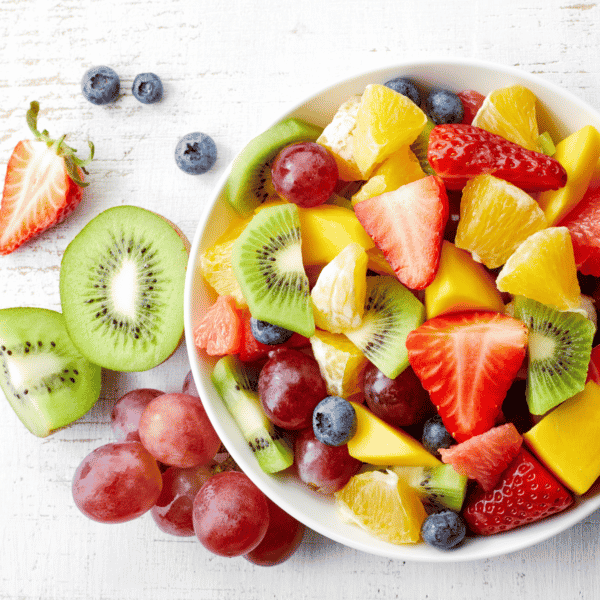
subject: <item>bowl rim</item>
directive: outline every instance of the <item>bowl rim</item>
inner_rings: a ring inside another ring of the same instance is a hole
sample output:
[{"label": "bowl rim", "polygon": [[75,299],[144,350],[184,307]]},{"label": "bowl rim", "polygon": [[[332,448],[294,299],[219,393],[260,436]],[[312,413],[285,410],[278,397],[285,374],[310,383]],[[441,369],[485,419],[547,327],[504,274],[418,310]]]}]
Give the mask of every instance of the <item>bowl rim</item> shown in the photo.
[{"label": "bowl rim", "polygon": [[[356,550],[387,558],[424,563],[451,563],[482,560],[510,554],[544,542],[575,525],[600,508],[600,493],[579,503],[576,507],[543,520],[499,535],[483,538],[486,547],[483,552],[477,543],[460,546],[449,552],[441,552],[424,544],[403,546],[381,545],[377,540],[368,536],[364,542],[348,538],[324,527],[315,519],[281,496],[269,476],[262,472],[257,464],[250,464],[233,443],[228,444],[228,435],[211,403],[205,402],[205,409],[214,427],[226,448],[251,480],[274,502],[308,527],[329,539]],[[369,68],[338,79],[332,83],[304,95],[301,100],[288,105],[256,132],[255,136],[280,121],[292,115],[317,97],[330,93],[336,88],[369,77],[376,83],[382,74],[395,70],[400,76],[403,71],[414,69],[443,69],[445,65],[453,69],[460,67],[480,69],[529,83],[533,86],[547,90],[550,94],[565,98],[579,110],[593,117],[596,126],[600,127],[600,112],[571,92],[536,74],[529,73],[518,68],[485,60],[462,57],[411,57],[401,61],[391,61],[376,68]],[[191,369],[199,394],[203,398],[215,393],[210,380],[206,381],[198,366],[199,357],[193,341],[192,295],[195,282],[199,276],[197,267],[202,241],[212,217],[222,199],[224,188],[231,169],[232,160],[217,182],[199,220],[191,247],[184,293],[184,309],[185,341]],[[374,543],[374,547],[369,547],[370,540]]]}]

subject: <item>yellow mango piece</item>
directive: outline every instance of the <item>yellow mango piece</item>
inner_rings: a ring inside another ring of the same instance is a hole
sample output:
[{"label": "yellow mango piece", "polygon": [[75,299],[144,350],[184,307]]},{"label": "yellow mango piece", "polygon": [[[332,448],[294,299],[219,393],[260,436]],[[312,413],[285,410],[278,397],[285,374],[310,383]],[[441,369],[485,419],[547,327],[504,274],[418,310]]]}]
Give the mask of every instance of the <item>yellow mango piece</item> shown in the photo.
[{"label": "yellow mango piece", "polygon": [[442,246],[439,268],[433,281],[425,290],[425,303],[427,320],[441,314],[465,310],[490,310],[504,313],[504,306],[501,294],[497,289],[493,278],[480,263],[476,262],[467,251],[458,248],[445,239]]},{"label": "yellow mango piece", "polygon": [[361,404],[350,402],[356,411],[357,421],[357,429],[355,434],[349,441],[347,445],[349,454],[357,459],[369,464],[380,466],[436,466],[442,463],[425,449],[420,443],[404,431],[391,426],[376,416]]},{"label": "yellow mango piece", "polygon": [[581,200],[590,183],[600,156],[600,134],[596,128],[588,125],[575,132],[556,145],[556,152],[553,157],[560,162],[567,172],[568,177],[566,185],[561,189],[542,192],[538,199],[539,204],[544,211],[549,225],[555,225]]},{"label": "yellow mango piece", "polygon": [[577,494],[584,494],[600,475],[600,387],[591,380],[580,393],[565,401],[547,415],[529,431],[523,435],[526,443],[558,479],[567,487]]}]

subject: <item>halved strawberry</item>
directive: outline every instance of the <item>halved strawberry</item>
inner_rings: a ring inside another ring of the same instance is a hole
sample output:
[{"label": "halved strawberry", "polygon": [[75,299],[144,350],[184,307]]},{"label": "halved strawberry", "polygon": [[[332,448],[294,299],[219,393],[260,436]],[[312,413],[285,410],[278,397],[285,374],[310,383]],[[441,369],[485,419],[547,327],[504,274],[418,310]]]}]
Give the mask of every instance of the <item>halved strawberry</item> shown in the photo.
[{"label": "halved strawberry", "polygon": [[77,207],[82,197],[82,187],[88,185],[82,181],[86,166],[93,158],[93,146],[90,142],[90,157],[84,161],[75,157],[75,151],[64,143],[64,136],[56,140],[50,139],[48,131],[38,132],[37,127],[38,103],[33,101],[27,114],[27,122],[36,139],[20,141],[16,146],[8,162],[0,212],[0,254],[9,254],[30,239],[63,220]]},{"label": "halved strawberry", "polygon": [[503,472],[513,460],[521,447],[523,439],[512,423],[507,423],[494,427],[486,432],[473,437],[463,442],[446,449],[441,448],[439,451],[443,462],[451,465],[457,473],[477,481],[484,490],[488,491],[494,488]]},{"label": "halved strawberry", "polygon": [[524,323],[508,315],[489,311],[467,311],[432,318],[410,333],[406,342],[410,364],[428,392],[450,434],[459,442],[492,429],[500,412],[503,400],[517,374],[526,354],[528,331]]},{"label": "halved strawberry", "polygon": [[435,172],[442,178],[449,189],[460,189],[465,186],[467,180],[481,174],[490,174],[507,181],[529,192],[541,191],[561,188],[566,184],[567,174],[563,166],[555,159],[543,154],[529,150],[500,136],[471,125],[461,124],[445,124],[434,127],[430,134],[427,158]]},{"label": "halved strawberry", "polygon": [[488,492],[479,489],[467,502],[463,511],[463,517],[473,533],[481,535],[491,535],[539,520],[568,508],[573,502],[573,498],[566,488],[531,454],[522,446],[520,451],[501,477],[496,486]]},{"label": "halved strawberry", "polygon": [[474,90],[463,90],[457,94],[463,104],[464,114],[462,123],[470,125],[472,122],[476,114],[482,105],[485,99],[485,96]]},{"label": "halved strawberry", "polygon": [[243,326],[240,312],[233,296],[217,296],[215,303],[208,308],[200,322],[193,331],[195,345],[199,349],[204,349],[209,355],[216,356],[235,354],[240,350]]},{"label": "halved strawberry", "polygon": [[440,257],[441,245],[449,212],[448,200],[445,188],[441,179],[434,175],[406,184],[395,190],[358,202],[354,208],[358,219],[383,254],[402,284],[414,290],[423,289],[429,285],[437,272]]}]

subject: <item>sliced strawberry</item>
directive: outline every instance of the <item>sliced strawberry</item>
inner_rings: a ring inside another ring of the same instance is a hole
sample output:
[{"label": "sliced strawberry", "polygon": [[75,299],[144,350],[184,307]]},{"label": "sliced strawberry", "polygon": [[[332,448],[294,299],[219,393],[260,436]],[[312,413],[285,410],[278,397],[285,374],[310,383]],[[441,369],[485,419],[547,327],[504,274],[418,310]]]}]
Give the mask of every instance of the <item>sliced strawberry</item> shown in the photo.
[{"label": "sliced strawberry", "polygon": [[73,149],[64,144],[64,137],[56,141],[49,138],[47,131],[40,133],[37,129],[37,116],[40,106],[33,101],[27,115],[28,123],[37,140],[23,140],[17,144],[8,162],[0,212],[0,254],[9,254],[27,241],[65,219],[80,203],[82,196],[82,187],[86,185],[82,180],[85,170],[84,166],[93,159],[93,145],[90,144],[91,153],[89,159],[85,161],[76,158]]},{"label": "sliced strawberry", "polygon": [[464,90],[457,94],[463,104],[464,112],[462,123],[470,125],[472,122],[476,114],[482,105],[485,99],[485,96],[474,90]]},{"label": "sliced strawberry", "polygon": [[511,316],[489,311],[467,311],[432,318],[410,333],[406,342],[410,364],[428,392],[450,434],[460,442],[487,431],[493,427],[500,412],[503,400],[517,374],[526,354],[528,331],[525,324]]},{"label": "sliced strawberry", "polygon": [[516,456],[522,444],[523,438],[512,423],[505,423],[449,448],[439,450],[443,462],[451,465],[460,474],[477,481],[484,490],[488,491],[494,488],[503,472]]},{"label": "sliced strawberry", "polygon": [[417,290],[427,287],[435,277],[439,264],[441,245],[449,212],[448,199],[443,182],[437,176],[430,176],[402,186],[396,190],[361,201],[355,205],[355,212],[360,222],[383,254],[401,282],[409,288]]},{"label": "sliced strawberry", "polygon": [[504,472],[496,486],[488,492],[481,490],[475,493],[467,502],[462,515],[473,533],[481,535],[491,535],[537,521],[568,508],[573,502],[573,498],[564,486],[535,458],[523,446],[514,460]]},{"label": "sliced strawberry", "polygon": [[210,356],[221,356],[229,354],[236,354],[239,350],[241,345],[243,328],[241,314],[232,296],[219,296],[215,302],[205,313],[202,319],[193,332],[195,344],[197,348],[205,350]]},{"label": "sliced strawberry", "polygon": [[600,344],[592,348],[589,366],[588,365],[588,370],[586,382],[593,381],[600,386]]},{"label": "sliced strawberry", "polygon": [[528,150],[497,135],[471,125],[461,124],[445,124],[434,127],[430,135],[428,151],[428,159],[433,169],[444,181],[449,189],[460,189],[469,179],[481,174],[490,174],[510,182],[528,192],[534,192],[561,188],[566,184],[567,174],[563,166],[555,159],[540,153]]}]

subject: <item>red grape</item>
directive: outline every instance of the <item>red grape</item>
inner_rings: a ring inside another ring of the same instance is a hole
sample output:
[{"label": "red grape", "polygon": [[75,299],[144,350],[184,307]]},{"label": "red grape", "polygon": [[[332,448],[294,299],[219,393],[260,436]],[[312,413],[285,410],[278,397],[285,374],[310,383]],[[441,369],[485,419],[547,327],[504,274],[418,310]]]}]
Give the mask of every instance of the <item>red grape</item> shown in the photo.
[{"label": "red grape", "polygon": [[158,526],[163,532],[177,536],[193,536],[194,532],[192,515],[194,498],[201,487],[213,474],[210,468],[205,465],[183,469],[176,467],[169,467],[162,475],[163,484],[161,493],[155,505],[151,510],[151,515]]},{"label": "red grape", "polygon": [[332,194],[338,181],[338,169],[334,158],[324,147],[314,142],[302,142],[287,146],[280,151],[272,166],[272,181],[276,191],[282,198],[299,206],[307,208],[323,204]]},{"label": "red grape", "polygon": [[162,484],[162,477],[156,461],[138,441],[105,444],[96,449],[85,457],[76,470],[72,485],[72,493],[76,505],[85,515],[94,520],[106,523],[117,523],[137,518],[152,508],[161,492]]},{"label": "red grape", "polygon": [[266,498],[269,510],[269,524],[265,536],[256,548],[244,556],[248,561],[261,566],[272,566],[283,563],[294,554],[303,539],[305,529],[304,525],[287,513],[268,498]]},{"label": "red grape", "polygon": [[182,388],[182,393],[187,394],[194,396],[199,397],[199,395],[191,369],[187,374],[184,380]]},{"label": "red grape", "polygon": [[321,375],[318,364],[315,359],[297,350],[285,348],[280,348],[269,353],[269,358],[260,372],[258,384],[259,396],[267,417],[278,426],[288,430],[296,430],[311,427],[313,410],[320,401],[328,395],[326,385]]},{"label": "red grape", "polygon": [[266,497],[243,472],[229,471],[217,474],[207,481],[198,492],[193,504],[193,522],[196,535],[202,544],[209,550],[218,555],[231,557],[246,554],[258,546],[265,536],[269,523],[269,510]]},{"label": "red grape", "polygon": [[117,441],[140,441],[139,432],[139,422],[142,414],[147,405],[156,397],[165,393],[155,389],[144,388],[130,391],[121,397],[114,405],[111,416],[111,425]]},{"label": "red grape", "polygon": [[300,480],[322,493],[329,494],[341,489],[359,469],[363,463],[349,455],[346,445],[340,446],[331,446],[321,443],[315,436],[312,428],[301,431],[295,440],[294,457],[297,472]]},{"label": "red grape", "polygon": [[141,417],[139,427],[139,433],[142,443],[155,458],[165,464],[183,468],[207,464],[213,459],[221,444],[220,440],[209,419],[199,398],[181,393],[172,393],[158,396],[149,403]]},{"label": "red grape", "polygon": [[394,379],[390,379],[375,366],[369,363],[364,372],[364,392],[367,405],[374,414],[391,425],[398,427],[405,427],[420,423],[434,412],[434,408],[425,389],[411,367],[408,367]]}]

